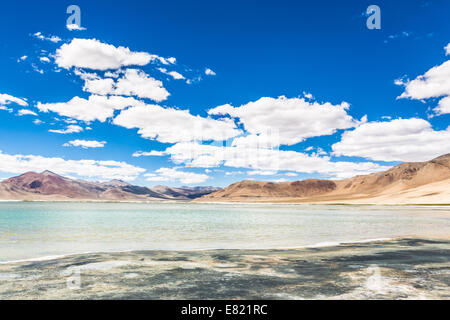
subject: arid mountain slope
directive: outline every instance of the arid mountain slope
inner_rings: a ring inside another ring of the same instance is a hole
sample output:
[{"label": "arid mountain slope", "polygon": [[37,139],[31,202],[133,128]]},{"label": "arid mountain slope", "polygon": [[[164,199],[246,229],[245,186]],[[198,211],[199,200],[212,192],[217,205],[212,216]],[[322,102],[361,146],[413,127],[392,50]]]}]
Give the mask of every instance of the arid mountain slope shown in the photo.
[{"label": "arid mountain slope", "polygon": [[[144,201],[167,200],[190,200],[204,195],[219,189],[211,187],[181,188],[172,188],[177,191],[168,192],[169,187],[150,188],[132,185],[123,181],[117,180],[112,180],[108,182],[98,183],[72,179],[61,176],[49,171],[45,171],[41,173],[28,172],[19,176],[10,178],[0,182],[0,200],[56,200],[60,201],[79,200],[106,201]],[[160,188],[165,188],[165,192],[161,192]]]},{"label": "arid mountain slope", "polygon": [[[228,187],[195,200],[201,202],[225,202],[229,201],[270,202],[316,202],[371,203],[369,199],[374,199],[374,203],[378,202],[382,203],[450,203],[450,198],[446,196],[450,186],[450,153],[427,162],[405,163],[396,166],[386,171],[362,176],[358,176],[344,180],[310,180],[276,183],[272,182],[250,181],[246,180],[233,184]],[[433,197],[426,199],[428,185],[433,185]],[[433,198],[432,202],[428,200]]]}]

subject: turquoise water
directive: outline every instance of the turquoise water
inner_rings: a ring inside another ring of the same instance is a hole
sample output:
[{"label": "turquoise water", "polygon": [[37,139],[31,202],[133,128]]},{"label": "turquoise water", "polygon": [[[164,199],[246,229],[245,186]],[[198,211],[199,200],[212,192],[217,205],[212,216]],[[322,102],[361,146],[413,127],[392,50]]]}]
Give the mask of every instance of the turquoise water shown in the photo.
[{"label": "turquoise water", "polygon": [[450,207],[408,207],[362,206],[228,204],[156,203],[152,204],[136,203],[67,203],[45,202],[0,202],[0,262],[87,252],[162,249],[173,250],[222,249],[256,249],[301,247],[407,236],[430,237],[450,237]]}]

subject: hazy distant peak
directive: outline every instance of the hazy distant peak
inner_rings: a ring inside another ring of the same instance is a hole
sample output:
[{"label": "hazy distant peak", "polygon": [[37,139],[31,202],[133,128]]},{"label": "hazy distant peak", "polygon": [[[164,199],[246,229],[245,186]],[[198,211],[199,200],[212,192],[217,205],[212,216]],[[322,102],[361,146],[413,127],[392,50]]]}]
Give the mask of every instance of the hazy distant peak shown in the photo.
[{"label": "hazy distant peak", "polygon": [[124,181],[118,179],[115,179],[102,183],[102,185],[111,186],[121,187],[124,186],[130,186],[130,184]]},{"label": "hazy distant peak", "polygon": [[40,173],[41,175],[52,176],[61,176],[51,171],[47,170],[46,170]]}]

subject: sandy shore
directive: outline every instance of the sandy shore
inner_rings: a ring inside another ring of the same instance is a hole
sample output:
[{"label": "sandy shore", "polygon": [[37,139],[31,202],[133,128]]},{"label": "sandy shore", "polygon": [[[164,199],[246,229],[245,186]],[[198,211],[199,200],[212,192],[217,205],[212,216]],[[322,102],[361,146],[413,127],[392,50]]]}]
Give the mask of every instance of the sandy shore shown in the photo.
[{"label": "sandy shore", "polygon": [[217,250],[184,252],[170,251],[145,251],[83,254],[42,261],[17,262],[0,265],[0,299],[450,299],[450,240],[400,239],[394,240],[313,248],[276,250]]}]

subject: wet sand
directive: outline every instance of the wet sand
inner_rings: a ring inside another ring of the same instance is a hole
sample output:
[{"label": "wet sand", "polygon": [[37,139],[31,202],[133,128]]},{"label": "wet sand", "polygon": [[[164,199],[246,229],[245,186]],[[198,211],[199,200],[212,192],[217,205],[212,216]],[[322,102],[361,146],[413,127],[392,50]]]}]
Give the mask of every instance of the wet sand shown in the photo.
[{"label": "wet sand", "polygon": [[110,253],[81,254],[51,260],[19,262],[0,264],[0,299],[450,299],[450,240],[400,239],[366,243],[346,244],[328,247],[278,250],[219,250],[197,251],[142,251]]}]

